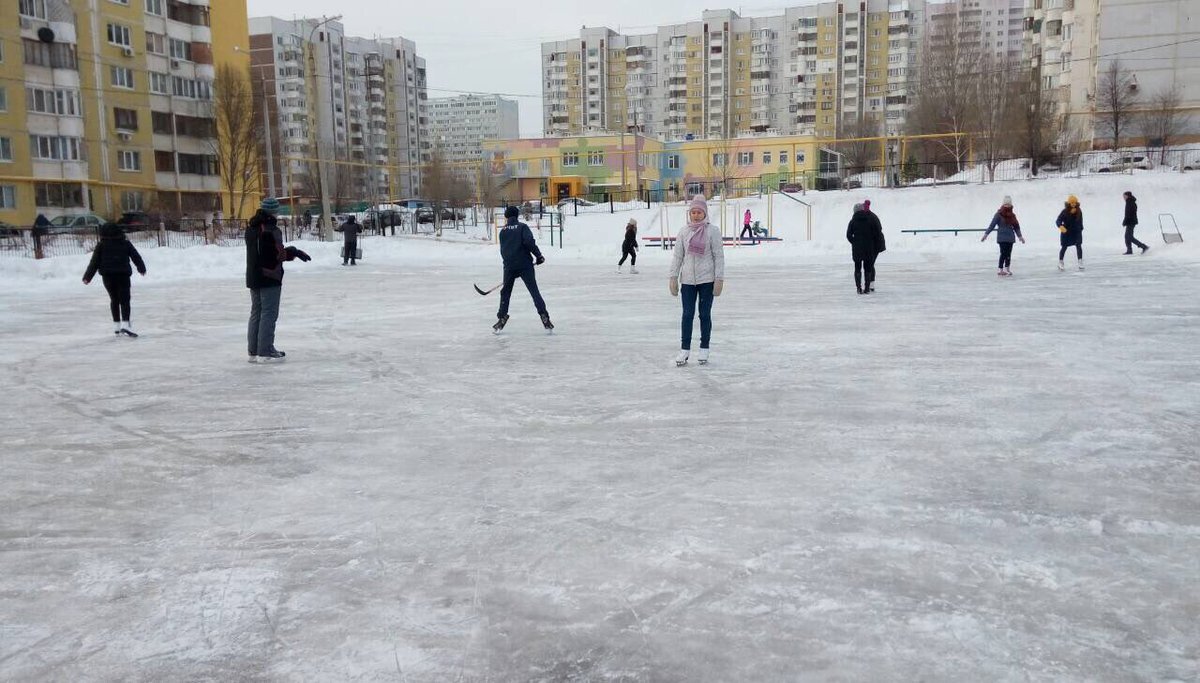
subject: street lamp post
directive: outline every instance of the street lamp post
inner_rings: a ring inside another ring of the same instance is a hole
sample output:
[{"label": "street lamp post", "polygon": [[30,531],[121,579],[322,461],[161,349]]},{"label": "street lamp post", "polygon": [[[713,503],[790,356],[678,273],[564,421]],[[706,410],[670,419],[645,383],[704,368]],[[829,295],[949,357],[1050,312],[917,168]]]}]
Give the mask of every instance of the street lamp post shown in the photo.
[{"label": "street lamp post", "polygon": [[[321,240],[329,240],[332,236],[332,218],[330,206],[328,187],[328,175],[322,141],[321,120],[321,107],[317,104],[315,117],[317,157],[322,209],[321,222]],[[315,57],[315,50],[312,45],[313,37],[318,29],[330,22],[341,19],[343,15],[337,15],[333,17],[324,18],[319,22],[315,23],[310,31],[306,47],[308,54],[308,62],[314,85],[314,96],[318,91],[316,83],[318,76]]]}]

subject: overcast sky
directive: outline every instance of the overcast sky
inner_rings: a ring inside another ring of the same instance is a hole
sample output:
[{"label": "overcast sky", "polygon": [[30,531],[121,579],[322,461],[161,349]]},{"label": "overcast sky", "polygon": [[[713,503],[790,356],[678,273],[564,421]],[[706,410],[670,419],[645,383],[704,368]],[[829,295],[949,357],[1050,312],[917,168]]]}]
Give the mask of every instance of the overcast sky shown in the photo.
[{"label": "overcast sky", "polygon": [[[522,137],[541,135],[540,45],[543,41],[576,38],[582,26],[606,26],[622,32],[648,32],[658,25],[697,20],[706,7],[731,7],[711,0],[599,0],[585,1],[519,0],[402,0],[390,3],[367,0],[248,0],[249,16],[277,16],[288,20],[294,17],[344,15],[342,21],[348,34],[365,37],[404,37],[416,42],[419,55],[426,58],[430,98],[455,94],[442,89],[515,95],[520,107]],[[731,5],[734,10],[748,16],[781,13],[783,4]],[[800,0],[787,6],[808,3]]]}]

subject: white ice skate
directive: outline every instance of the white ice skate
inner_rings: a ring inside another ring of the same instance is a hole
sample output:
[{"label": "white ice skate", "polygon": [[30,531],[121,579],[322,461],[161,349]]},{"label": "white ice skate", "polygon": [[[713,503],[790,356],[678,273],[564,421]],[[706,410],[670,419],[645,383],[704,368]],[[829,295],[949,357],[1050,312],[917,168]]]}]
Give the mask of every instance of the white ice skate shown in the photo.
[{"label": "white ice skate", "polygon": [[1085,270],[1082,260],[1081,259],[1078,263],[1078,270],[1081,271]]},{"label": "white ice skate", "polygon": [[701,365],[707,365],[709,358],[709,349],[705,348],[701,348],[698,353],[698,363]]},{"label": "white ice skate", "polygon": [[1006,268],[1003,274],[1007,277],[1010,277],[1014,274],[1011,272],[1011,268]]},{"label": "white ice skate", "polygon": [[1058,269],[1060,272],[1065,271],[1065,265],[1064,263],[1061,259],[1058,263]]},{"label": "white ice skate", "polygon": [[998,277],[1002,277],[1006,275],[1005,271],[1002,269],[998,269],[997,274]]},{"label": "white ice skate", "polygon": [[619,264],[618,266],[617,273],[619,274],[623,273],[623,264]]},{"label": "white ice skate", "polygon": [[630,274],[637,274],[640,272],[633,266],[631,266]]},{"label": "white ice skate", "polygon": [[679,367],[686,366],[688,362],[690,351],[686,349],[680,351],[676,357],[675,362],[676,366]]}]

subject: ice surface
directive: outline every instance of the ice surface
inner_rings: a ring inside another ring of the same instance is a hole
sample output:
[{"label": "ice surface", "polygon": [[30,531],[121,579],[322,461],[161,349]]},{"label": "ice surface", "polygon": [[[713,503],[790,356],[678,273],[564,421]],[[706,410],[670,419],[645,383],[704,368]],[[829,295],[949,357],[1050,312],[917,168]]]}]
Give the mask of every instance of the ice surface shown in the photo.
[{"label": "ice surface", "polygon": [[[836,213],[863,194],[810,195],[826,205],[815,243],[727,250],[727,291],[716,303],[712,365],[677,369],[678,302],[666,294],[667,253],[644,249],[636,276],[614,274],[624,215],[568,219],[568,249],[552,251],[538,274],[557,332],[546,336],[519,284],[506,333],[491,335],[498,294],[479,298],[470,285],[493,286],[499,275],[493,246],[365,239],[366,262],[354,269],[335,265],[336,246],[314,245],[315,262],[289,268],[277,341],[288,363],[261,367],[245,363],[246,294],[238,249],[156,250],[146,258],[152,275],[133,284],[135,341],[112,339],[103,289],[76,284],[83,267],[68,259],[4,269],[10,295],[0,302],[0,389],[7,397],[0,443],[0,680],[782,681],[787,680],[1196,680],[1200,656],[1200,541],[1197,323],[1200,259],[1189,245],[1161,245],[1143,207],[1145,257],[1119,257],[1119,220],[1088,224],[1088,271],[1057,273],[1055,239],[1044,225],[1015,254],[1011,281],[994,276],[995,247],[976,238],[901,240],[895,230],[981,204],[966,220],[985,227],[994,195],[1019,192],[1000,186],[870,194],[890,234],[875,296],[856,296]],[[1179,216],[1193,200],[1167,185]]]}]

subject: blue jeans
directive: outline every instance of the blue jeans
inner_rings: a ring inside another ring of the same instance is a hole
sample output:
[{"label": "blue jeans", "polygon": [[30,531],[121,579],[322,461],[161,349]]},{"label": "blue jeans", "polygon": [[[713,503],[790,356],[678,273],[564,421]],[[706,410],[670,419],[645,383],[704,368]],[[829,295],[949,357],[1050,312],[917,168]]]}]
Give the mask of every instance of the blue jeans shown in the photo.
[{"label": "blue jeans", "polygon": [[281,292],[281,287],[265,287],[251,290],[251,309],[248,327],[248,351],[251,356],[265,355],[274,349],[275,329],[279,311]]},{"label": "blue jeans", "polygon": [[700,348],[705,349],[709,348],[711,329],[711,310],[714,296],[713,294],[714,282],[695,285],[682,284],[680,288],[680,294],[683,306],[683,311],[681,327],[681,349],[690,350],[694,318],[696,313],[696,300],[699,299],[699,312],[701,331],[701,339]]}]

